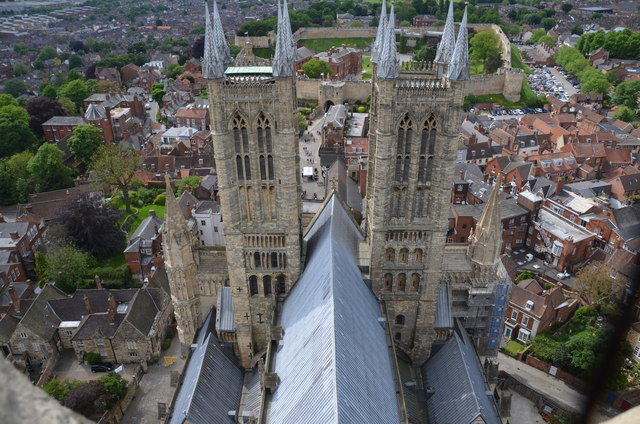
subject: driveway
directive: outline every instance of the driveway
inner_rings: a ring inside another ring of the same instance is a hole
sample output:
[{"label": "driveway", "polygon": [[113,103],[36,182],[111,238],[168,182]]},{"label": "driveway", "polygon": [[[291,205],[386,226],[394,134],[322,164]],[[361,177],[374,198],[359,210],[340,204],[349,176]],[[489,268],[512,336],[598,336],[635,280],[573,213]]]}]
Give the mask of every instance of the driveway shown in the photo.
[{"label": "driveway", "polygon": [[[53,375],[59,379],[76,379],[82,381],[86,381],[95,380],[106,373],[92,373],[88,364],[80,364],[77,359],[75,353],[72,349],[65,349],[61,355],[54,369]],[[125,364],[124,371],[119,374],[127,380],[131,380],[134,370],[138,365],[136,364]],[[114,363],[114,367],[118,365]]]},{"label": "driveway", "polygon": [[564,89],[567,96],[569,97],[574,94],[581,92],[573,86],[559,71],[552,67],[548,67],[548,68],[557,81],[561,83]]}]

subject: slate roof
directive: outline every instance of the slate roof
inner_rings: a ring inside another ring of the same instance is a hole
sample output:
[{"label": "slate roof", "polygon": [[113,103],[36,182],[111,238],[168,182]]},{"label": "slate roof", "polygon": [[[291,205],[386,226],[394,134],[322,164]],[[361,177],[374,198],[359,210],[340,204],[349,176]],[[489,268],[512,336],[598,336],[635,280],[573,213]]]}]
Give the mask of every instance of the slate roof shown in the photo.
[{"label": "slate roof", "polygon": [[11,338],[16,328],[20,322],[20,318],[15,316],[11,313],[7,313],[0,321],[0,344],[7,344]]},{"label": "slate roof", "polygon": [[436,317],[434,327],[437,328],[453,328],[453,320],[451,314],[451,307],[449,299],[448,288],[448,284],[440,284],[438,288],[438,292],[436,313]]},{"label": "slate roof", "polygon": [[48,283],[42,290],[23,317],[20,324],[37,334],[45,340],[49,340],[57,330],[60,321],[56,315],[47,308],[47,302],[51,300],[63,298],[66,295],[58,289]]},{"label": "slate roof", "polygon": [[634,205],[612,210],[616,226],[616,231],[626,242],[640,236],[640,204],[634,204]]},{"label": "slate roof", "polygon": [[584,197],[591,198],[595,197],[604,191],[608,198],[611,192],[611,184],[607,182],[598,180],[592,180],[590,181],[583,181],[564,185],[563,188],[565,190],[571,191]]},{"label": "slate roof", "polygon": [[72,339],[74,341],[90,340],[97,336],[105,338],[112,338],[124,320],[124,314],[116,314],[113,324],[109,323],[108,314],[104,313],[100,314],[93,314],[87,317],[86,319],[78,329]]},{"label": "slate roof", "polygon": [[76,126],[79,125],[83,125],[88,122],[82,117],[76,116],[54,116],[41,125],[67,125],[65,126],[72,125]]},{"label": "slate roof", "polygon": [[235,324],[233,312],[233,308],[231,288],[229,287],[221,287],[218,292],[217,309],[215,324],[216,333],[223,332],[236,332]]},{"label": "slate roof", "polygon": [[178,204],[185,219],[189,219],[191,214],[189,210],[191,208],[197,208],[200,201],[190,192],[185,190],[182,194],[178,200]]},{"label": "slate roof", "polygon": [[110,291],[102,289],[79,289],[71,296],[58,299],[53,299],[48,302],[56,316],[62,321],[81,321],[82,317],[87,314],[84,302],[85,295],[90,303],[92,313],[103,313],[107,312],[109,294],[113,294],[117,303],[129,303],[133,298],[137,290],[133,289],[118,290]]},{"label": "slate roof", "polygon": [[484,379],[479,361],[477,357],[471,341],[466,334],[461,335],[454,331],[454,334],[435,355],[430,358],[422,368],[424,386],[434,388],[434,392],[427,401],[427,408],[429,424],[469,424],[474,423],[480,418],[487,424],[501,424],[493,399],[493,395]]},{"label": "slate roof", "polygon": [[267,419],[270,424],[294,423],[316,424],[347,423],[398,423],[400,419],[397,407],[393,369],[385,329],[378,321],[383,315],[376,298],[362,280],[357,259],[357,244],[363,237],[334,190],[326,199],[323,206],[310,225],[305,237],[308,242],[308,256],[306,269],[284,302],[280,324],[284,331],[283,343],[275,354],[272,367],[279,377],[280,382],[270,401]]},{"label": "slate roof", "polygon": [[243,377],[243,373],[240,368],[222,348],[213,334],[209,331],[212,318],[211,313],[202,327],[196,340],[197,346],[192,353],[183,375],[183,382],[176,397],[170,424],[181,424],[187,422],[191,424],[229,424],[233,422],[227,413],[238,409],[241,400]]}]

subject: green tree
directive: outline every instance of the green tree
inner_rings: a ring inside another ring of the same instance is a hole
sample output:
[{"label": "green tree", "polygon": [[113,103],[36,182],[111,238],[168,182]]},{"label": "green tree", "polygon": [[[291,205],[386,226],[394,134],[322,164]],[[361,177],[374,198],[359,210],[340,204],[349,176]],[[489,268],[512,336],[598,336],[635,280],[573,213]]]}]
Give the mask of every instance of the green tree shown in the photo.
[{"label": "green tree", "polygon": [[101,356],[99,353],[93,352],[89,352],[84,355],[84,361],[91,365],[95,364],[101,361]]},{"label": "green tree", "polygon": [[561,6],[563,12],[568,14],[573,8],[573,5],[569,3],[563,3]]},{"label": "green tree", "polygon": [[364,27],[364,24],[362,22],[353,20],[349,25],[349,27],[354,28]]},{"label": "green tree", "polygon": [[95,266],[96,262],[94,257],[87,253],[71,245],[67,245],[51,250],[45,254],[46,266],[44,273],[45,279],[55,281],[56,286],[67,293],[72,293],[76,290],[83,280],[89,276],[90,272]]},{"label": "green tree", "polygon": [[490,30],[485,30],[479,32],[472,37],[470,41],[471,50],[470,57],[475,61],[483,63],[483,68],[486,69],[486,63],[488,58],[493,55],[501,55],[500,41],[498,35]]},{"label": "green tree", "polygon": [[59,96],[57,94],[57,90],[53,85],[46,83],[41,86],[40,91],[42,97],[46,97],[51,99],[55,99]]},{"label": "green tree", "polygon": [[326,62],[317,59],[313,59],[308,61],[302,65],[302,69],[305,75],[310,78],[315,79],[319,78],[322,76],[327,77],[331,74],[331,70],[329,66]]},{"label": "green tree", "polygon": [[485,68],[484,70],[486,74],[490,74],[495,73],[498,69],[502,67],[504,63],[502,56],[500,52],[494,52],[489,55],[486,59],[485,64]]},{"label": "green tree", "polygon": [[582,35],[584,31],[581,25],[577,24],[571,28],[571,34],[580,35]]},{"label": "green tree", "polygon": [[104,192],[110,192],[112,187],[115,186],[122,191],[126,211],[130,213],[131,209],[129,194],[134,177],[139,168],[140,159],[135,151],[119,146],[101,146],[94,157],[91,167],[96,183]]},{"label": "green tree", "polygon": [[57,57],[57,51],[54,47],[50,46],[44,46],[40,51],[38,57],[39,60],[45,61]]},{"label": "green tree", "polygon": [[104,385],[97,380],[93,380],[80,387],[70,391],[65,401],[64,405],[72,410],[89,418],[95,415],[103,413],[107,407],[112,402],[113,396],[108,393]]},{"label": "green tree", "polygon": [[552,36],[547,34],[540,38],[538,42],[541,44],[546,44],[551,47],[554,47],[556,43],[556,39]]},{"label": "green tree", "polygon": [[193,175],[195,176],[190,176],[182,179],[180,182],[177,192],[177,196],[179,197],[182,193],[184,190],[184,186],[188,186],[191,191],[195,190],[201,183],[203,178],[199,176]]},{"label": "green tree", "polygon": [[70,391],[74,389],[82,386],[87,383],[78,380],[72,379],[65,379],[61,380],[54,378],[46,383],[42,388],[49,395],[57,400],[63,405]]},{"label": "green tree", "polygon": [[151,94],[152,99],[158,103],[160,105],[164,104],[163,103],[163,98],[166,94],[166,90],[163,89],[165,88],[157,88],[157,87],[152,89]]},{"label": "green tree", "polygon": [[635,118],[636,114],[633,110],[626,106],[621,106],[615,111],[614,116],[614,118],[626,122],[632,122]]},{"label": "green tree", "polygon": [[78,115],[78,109],[75,104],[72,100],[66,97],[60,97],[57,99],[63,109],[67,115],[72,116]]},{"label": "green tree", "polygon": [[418,62],[431,62],[435,59],[436,53],[436,49],[432,47],[427,46],[423,46],[416,50],[413,55],[412,60]]},{"label": "green tree", "polygon": [[104,140],[100,129],[91,125],[79,125],[74,129],[73,134],[67,141],[69,149],[74,156],[76,160],[82,163],[87,163],[91,157],[95,154],[98,148],[103,144]]},{"label": "green tree", "polygon": [[70,99],[75,105],[78,110],[82,108],[84,99],[88,97],[91,93],[84,80],[76,79],[65,84],[58,88],[58,97],[65,97]]},{"label": "green tree", "polygon": [[581,83],[581,91],[585,93],[602,93],[603,95],[607,95],[609,91],[611,84],[603,73],[598,71],[591,67],[587,67],[583,72],[579,74],[579,78]]},{"label": "green tree", "polygon": [[9,94],[16,98],[24,94],[26,94],[29,88],[26,83],[18,79],[10,79],[4,82],[4,93]]},{"label": "green tree", "polygon": [[31,190],[31,176],[28,171],[27,167],[29,160],[33,157],[33,153],[28,150],[15,154],[5,161],[9,174],[13,179],[8,182],[8,187],[12,194],[13,200],[12,204],[19,202],[23,203],[27,201],[27,197]]},{"label": "green tree", "polygon": [[171,63],[168,67],[166,74],[167,78],[175,79],[181,74],[184,72],[184,67],[183,67],[176,63]]},{"label": "green tree", "polygon": [[19,106],[18,101],[12,96],[8,94],[0,94],[0,108],[4,107],[5,106]]},{"label": "green tree", "polygon": [[22,151],[32,146],[36,142],[36,137],[29,126],[30,118],[28,113],[24,108],[14,105],[0,106],[0,157],[6,157]]},{"label": "green tree", "polygon": [[594,263],[591,265],[582,267],[580,271],[577,273],[573,288],[584,295],[592,304],[597,304],[607,300],[615,301],[613,298],[622,293],[622,288],[621,284],[611,277],[611,269],[607,266],[601,263]]},{"label": "green tree", "polygon": [[68,60],[68,65],[69,69],[79,68],[83,66],[83,62],[81,57],[77,55],[71,55]]},{"label": "green tree", "polygon": [[21,62],[15,62],[13,66],[13,72],[14,76],[21,76],[26,74],[30,71],[29,70],[25,64]]},{"label": "green tree", "polygon": [[34,156],[28,162],[27,168],[34,182],[36,192],[41,192],[65,188],[73,186],[72,170],[63,164],[64,154],[56,145],[48,143],[44,143],[38,150]]},{"label": "green tree", "polygon": [[546,35],[546,31],[543,29],[538,29],[533,32],[531,37],[530,40],[532,43],[537,44],[541,37],[542,37]]},{"label": "green tree", "polygon": [[98,379],[105,387],[107,391],[116,397],[116,399],[122,399],[126,395],[128,388],[128,384],[127,380],[123,379],[118,373],[114,372],[110,372],[103,376]]},{"label": "green tree", "polygon": [[549,18],[546,18],[542,19],[541,23],[546,30],[548,31],[552,29],[556,24],[556,23],[555,19]]},{"label": "green tree", "polygon": [[640,81],[635,81],[631,82],[622,82],[616,87],[615,94],[613,97],[613,102],[618,105],[623,105],[634,110],[638,108],[640,96]]},{"label": "green tree", "polygon": [[298,121],[298,125],[299,133],[301,133],[306,130],[308,126],[308,122],[306,118],[303,114],[298,111],[297,115]]}]

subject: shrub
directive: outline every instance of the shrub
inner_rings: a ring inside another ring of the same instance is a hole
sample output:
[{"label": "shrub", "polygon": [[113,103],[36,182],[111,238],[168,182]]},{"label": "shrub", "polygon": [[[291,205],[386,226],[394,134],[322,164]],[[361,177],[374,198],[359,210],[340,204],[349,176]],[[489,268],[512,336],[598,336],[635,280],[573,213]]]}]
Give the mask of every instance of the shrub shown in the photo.
[{"label": "shrub", "polygon": [[61,380],[54,378],[46,383],[43,387],[43,390],[49,395],[57,400],[62,404],[63,404],[70,391],[81,386],[85,384],[85,382],[73,379],[65,379]]},{"label": "shrub", "polygon": [[125,264],[115,268],[106,267],[102,268],[96,268],[92,270],[92,276],[98,275],[102,280],[104,285],[115,287],[113,286],[119,287],[125,285],[131,281],[131,272],[127,265]]},{"label": "shrub", "polygon": [[364,113],[366,112],[366,108],[364,106],[360,106],[359,108],[358,106],[358,112],[360,113]]},{"label": "shrub", "polygon": [[93,352],[89,352],[84,355],[84,359],[87,363],[92,365],[97,363],[101,361],[101,355],[98,353]]},{"label": "shrub", "polygon": [[164,206],[166,201],[166,195],[163,193],[157,195],[154,201],[154,204],[160,206]]},{"label": "shrub", "polygon": [[166,339],[162,341],[161,348],[164,352],[164,350],[168,350],[170,347],[172,342],[172,338],[166,338]]}]

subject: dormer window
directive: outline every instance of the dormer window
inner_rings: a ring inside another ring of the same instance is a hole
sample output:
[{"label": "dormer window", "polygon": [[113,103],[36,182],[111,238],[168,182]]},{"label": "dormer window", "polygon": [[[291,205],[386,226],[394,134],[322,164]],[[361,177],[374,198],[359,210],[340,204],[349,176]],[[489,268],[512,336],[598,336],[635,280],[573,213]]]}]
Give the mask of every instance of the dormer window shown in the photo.
[{"label": "dormer window", "polygon": [[532,310],[534,306],[534,305],[533,301],[529,300],[525,302],[525,309],[528,310]]}]

